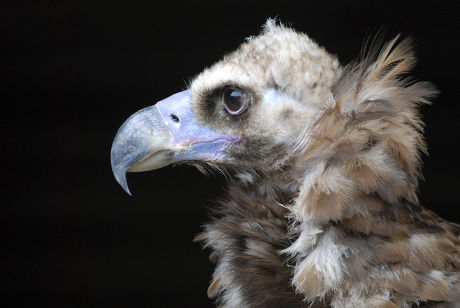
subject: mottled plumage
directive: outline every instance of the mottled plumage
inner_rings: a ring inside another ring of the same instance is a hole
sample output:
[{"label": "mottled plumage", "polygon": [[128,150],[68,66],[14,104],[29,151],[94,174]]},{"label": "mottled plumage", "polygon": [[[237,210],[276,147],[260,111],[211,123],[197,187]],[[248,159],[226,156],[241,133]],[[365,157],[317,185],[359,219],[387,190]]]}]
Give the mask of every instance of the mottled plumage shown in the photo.
[{"label": "mottled plumage", "polygon": [[[415,63],[410,40],[393,39],[379,50],[374,46],[356,62],[343,67],[337,60],[305,35],[269,20],[259,36],[251,38],[238,49],[207,69],[191,82],[190,91],[192,108],[198,123],[230,136],[239,136],[238,141],[225,148],[225,156],[210,160],[187,160],[202,170],[214,168],[230,174],[231,180],[225,196],[214,209],[213,218],[195,239],[212,250],[210,259],[216,266],[207,294],[223,307],[406,307],[417,306],[456,307],[460,305],[460,279],[459,226],[442,219],[419,204],[417,196],[418,181],[421,176],[420,155],[425,149],[418,105],[427,103],[437,92],[429,83],[412,81],[405,76]],[[237,116],[229,115],[222,106],[222,90],[231,87],[250,97],[247,110]]]}]

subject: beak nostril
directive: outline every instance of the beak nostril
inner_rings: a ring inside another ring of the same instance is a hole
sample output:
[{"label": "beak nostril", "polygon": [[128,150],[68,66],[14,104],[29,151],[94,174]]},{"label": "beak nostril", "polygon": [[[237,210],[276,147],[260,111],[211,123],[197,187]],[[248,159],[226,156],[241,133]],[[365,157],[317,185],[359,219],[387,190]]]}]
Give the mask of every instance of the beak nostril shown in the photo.
[{"label": "beak nostril", "polygon": [[177,123],[181,122],[180,121],[178,116],[174,114],[170,114],[171,119],[175,122]]}]

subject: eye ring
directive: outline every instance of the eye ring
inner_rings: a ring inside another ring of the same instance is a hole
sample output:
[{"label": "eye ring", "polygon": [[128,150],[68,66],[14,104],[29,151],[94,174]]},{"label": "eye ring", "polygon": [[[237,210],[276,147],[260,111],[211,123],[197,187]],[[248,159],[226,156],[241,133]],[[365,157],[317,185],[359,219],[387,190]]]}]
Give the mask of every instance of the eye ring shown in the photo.
[{"label": "eye ring", "polygon": [[222,100],[225,110],[232,115],[238,115],[242,113],[246,110],[248,106],[248,102],[249,98],[247,94],[241,90],[233,87],[225,88],[222,95]]}]

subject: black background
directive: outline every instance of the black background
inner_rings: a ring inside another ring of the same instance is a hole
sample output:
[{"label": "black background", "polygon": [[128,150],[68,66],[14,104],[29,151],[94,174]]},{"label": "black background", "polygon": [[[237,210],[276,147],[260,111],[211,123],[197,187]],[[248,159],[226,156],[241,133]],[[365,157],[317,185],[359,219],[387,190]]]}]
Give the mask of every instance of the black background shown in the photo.
[{"label": "black background", "polygon": [[455,2],[434,1],[430,3],[390,1],[313,1],[277,2],[219,1],[195,4],[142,2],[84,1],[41,1],[21,2],[8,0],[1,6],[3,78],[2,103],[2,202],[0,213],[2,264],[0,305],[38,307],[114,307],[150,306],[155,307],[206,307],[212,304],[206,297],[206,290],[213,268],[207,259],[208,253],[191,240],[207,217],[207,208],[219,194],[226,182],[218,177],[204,177],[191,167],[171,167],[148,173],[128,175],[133,197],[126,195],[112,177],[109,155],[112,140],[119,126],[133,112],[183,89],[186,81],[239,45],[247,37],[258,33],[267,17],[276,17],[309,35],[346,64],[357,56],[367,33],[386,24],[388,39],[400,32],[415,37],[419,62],[415,72],[416,79],[433,81],[442,92],[431,107],[423,107],[430,157],[424,157],[426,181],[420,184],[420,197],[423,204],[448,219],[460,222],[458,194],[460,188],[458,154],[460,144],[459,57],[459,6]]}]

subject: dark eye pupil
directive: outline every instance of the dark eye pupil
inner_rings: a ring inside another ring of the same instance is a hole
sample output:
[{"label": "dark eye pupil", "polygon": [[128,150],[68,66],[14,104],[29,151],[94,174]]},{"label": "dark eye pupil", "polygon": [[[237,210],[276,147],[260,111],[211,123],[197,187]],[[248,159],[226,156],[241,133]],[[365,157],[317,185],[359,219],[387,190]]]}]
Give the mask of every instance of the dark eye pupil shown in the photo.
[{"label": "dark eye pupil", "polygon": [[240,113],[241,110],[242,112],[243,103],[244,97],[243,99],[243,95],[240,90],[232,89],[226,89],[223,96],[223,100],[226,110],[230,113],[235,115]]},{"label": "dark eye pupil", "polygon": [[241,108],[242,100],[241,94],[239,91],[235,90],[232,90],[229,96],[229,101],[227,105],[232,111],[236,111]]}]

